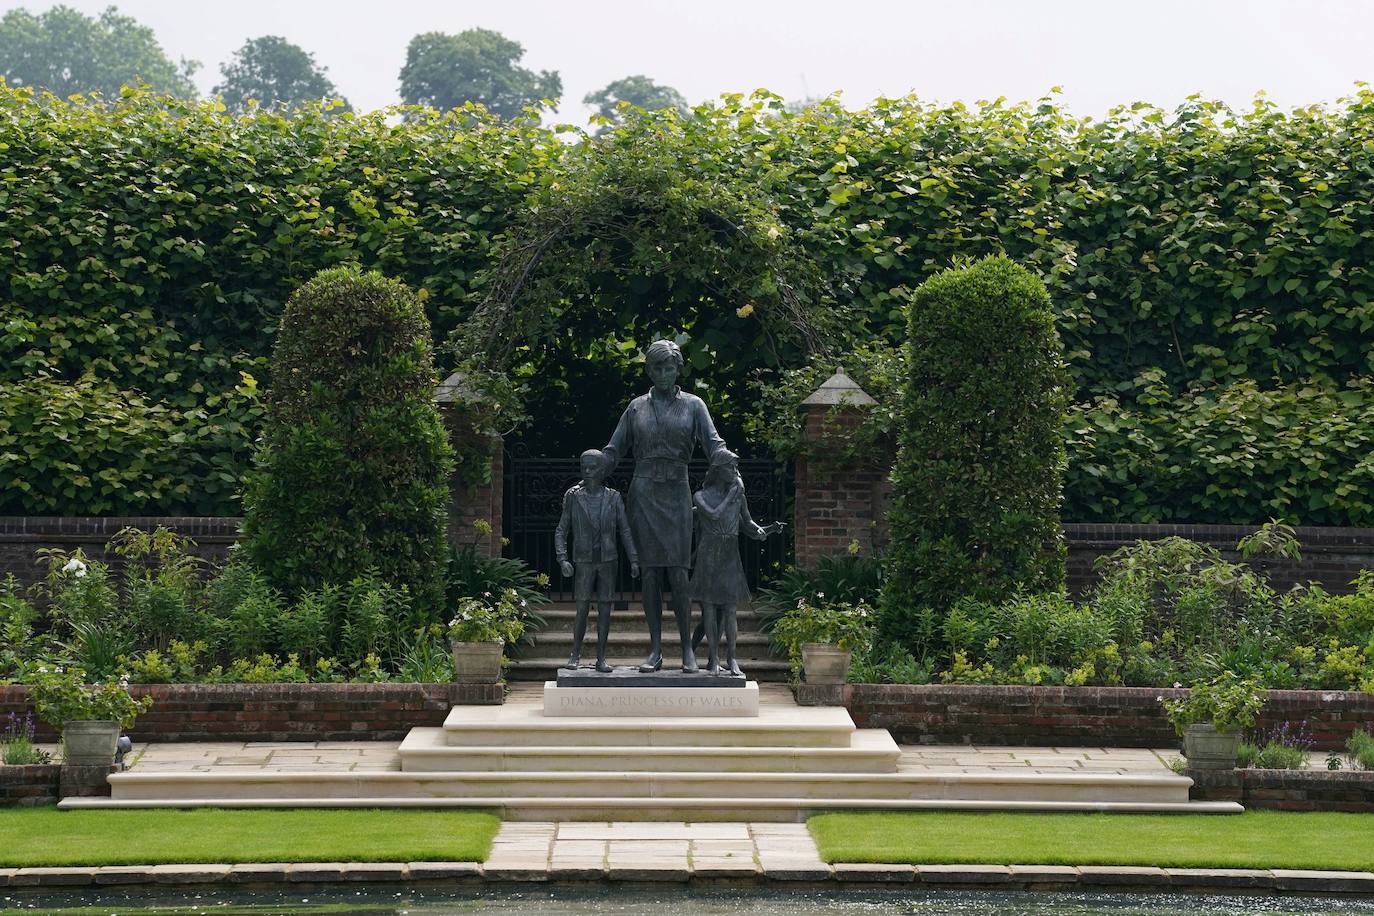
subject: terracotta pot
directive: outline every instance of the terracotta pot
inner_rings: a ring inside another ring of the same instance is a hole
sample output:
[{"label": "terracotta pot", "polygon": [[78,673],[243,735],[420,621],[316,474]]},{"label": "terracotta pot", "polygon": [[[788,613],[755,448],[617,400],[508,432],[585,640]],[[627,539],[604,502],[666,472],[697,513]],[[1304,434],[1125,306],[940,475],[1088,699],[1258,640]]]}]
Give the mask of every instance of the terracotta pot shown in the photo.
[{"label": "terracotta pot", "polygon": [[116,746],[121,731],[119,722],[107,720],[77,720],[66,723],[62,728],[63,764],[75,766],[112,766],[116,755]]},{"label": "terracotta pot", "polygon": [[1219,732],[1211,723],[1198,723],[1187,726],[1183,735],[1184,753],[1188,767],[1196,769],[1222,770],[1235,768],[1241,736],[1239,732]]},{"label": "terracotta pot", "polygon": [[502,640],[483,642],[452,642],[452,649],[455,671],[455,683],[497,683],[501,675],[501,663],[504,645]]},{"label": "terracotta pot", "polygon": [[821,643],[802,644],[801,650],[806,683],[816,685],[832,685],[845,683],[850,664],[851,651],[839,648],[833,645]]}]

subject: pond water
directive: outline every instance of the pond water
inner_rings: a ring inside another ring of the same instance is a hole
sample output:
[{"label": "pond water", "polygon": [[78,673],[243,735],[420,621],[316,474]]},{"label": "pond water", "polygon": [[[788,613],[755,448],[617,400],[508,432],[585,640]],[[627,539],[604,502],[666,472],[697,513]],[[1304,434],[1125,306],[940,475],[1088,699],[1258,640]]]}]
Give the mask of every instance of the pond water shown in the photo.
[{"label": "pond water", "polygon": [[364,891],[325,893],[136,894],[109,890],[85,894],[0,896],[0,916],[43,914],[47,916],[188,916],[193,913],[220,916],[301,916],[351,914],[358,916],[456,916],[477,913],[565,916],[606,916],[659,913],[683,916],[965,916],[1240,916],[1259,913],[1277,916],[1324,916],[1338,914],[1374,914],[1374,901],[1295,897],[1253,897],[1000,892],[863,891],[834,889],[813,892],[666,887],[648,889],[609,885],[589,887],[541,887],[486,889],[466,892],[368,889]]}]

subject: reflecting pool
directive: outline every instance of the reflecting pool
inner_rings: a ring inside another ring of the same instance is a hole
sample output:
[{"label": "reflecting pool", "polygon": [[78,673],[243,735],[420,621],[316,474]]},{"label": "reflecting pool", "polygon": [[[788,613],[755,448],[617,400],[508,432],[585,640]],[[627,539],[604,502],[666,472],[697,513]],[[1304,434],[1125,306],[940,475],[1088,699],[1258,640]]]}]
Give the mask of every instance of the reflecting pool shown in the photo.
[{"label": "reflecting pool", "polygon": [[152,894],[103,889],[84,893],[0,896],[0,916],[43,914],[47,916],[116,916],[214,914],[218,916],[310,916],[314,914],[355,914],[359,916],[445,916],[477,913],[565,916],[604,916],[657,913],[663,916],[965,916],[1231,916],[1268,913],[1277,916],[1325,916],[1329,914],[1374,914],[1374,901],[1330,898],[1001,892],[941,892],[913,890],[849,890],[837,888],[809,892],[667,886],[530,886],[465,890],[370,889],[316,893],[253,892]]}]

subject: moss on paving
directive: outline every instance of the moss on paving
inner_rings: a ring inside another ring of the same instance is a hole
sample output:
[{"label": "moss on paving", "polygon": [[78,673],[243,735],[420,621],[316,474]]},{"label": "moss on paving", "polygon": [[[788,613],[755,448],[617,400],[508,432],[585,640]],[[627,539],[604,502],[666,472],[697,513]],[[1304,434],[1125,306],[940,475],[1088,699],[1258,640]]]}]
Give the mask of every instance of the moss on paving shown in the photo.
[{"label": "moss on paving", "polygon": [[218,809],[58,810],[54,808],[0,809],[0,866],[73,866],[195,863],[304,862],[485,861],[500,823],[496,816],[484,812],[417,810],[334,810],[306,809],[242,810]]},{"label": "moss on paving", "polygon": [[1275,868],[1374,871],[1374,816],[1367,814],[1251,811],[1241,815],[1048,814],[945,812],[839,813],[814,816],[807,822],[824,861],[837,863],[1120,865],[1213,868]]}]

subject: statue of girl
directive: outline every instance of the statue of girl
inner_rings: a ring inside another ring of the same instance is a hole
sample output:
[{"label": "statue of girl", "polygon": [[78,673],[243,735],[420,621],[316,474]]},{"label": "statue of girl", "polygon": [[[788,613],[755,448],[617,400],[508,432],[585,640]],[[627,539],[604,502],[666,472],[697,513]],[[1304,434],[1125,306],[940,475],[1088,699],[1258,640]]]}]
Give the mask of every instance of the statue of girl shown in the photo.
[{"label": "statue of girl", "polygon": [[624,456],[632,454],[636,465],[627,496],[628,521],[638,551],[643,580],[643,606],[650,637],[649,653],[640,669],[643,673],[661,669],[662,589],[666,578],[670,591],[682,649],[682,672],[691,673],[698,669],[690,638],[691,603],[688,573],[691,563],[693,503],[686,466],[699,442],[708,460],[725,447],[703,400],[682,390],[675,384],[684,364],[680,348],[670,340],[655,341],[646,353],[647,372],[654,385],[648,393],[634,398],[623,413],[609,443],[603,448],[608,476]]},{"label": "statue of girl", "polygon": [[[702,604],[703,620],[700,629],[709,646],[708,673],[714,675],[724,673],[738,677],[742,674],[736,658],[737,608],[739,603],[748,599],[749,593],[739,549],[739,533],[759,541],[783,529],[783,523],[778,522],[765,526],[758,525],[749,514],[743,481],[738,472],[737,456],[727,449],[720,449],[713,455],[703,487],[693,497],[699,531],[690,584],[691,597]],[[726,641],[725,669],[720,668],[718,651],[722,630]]]}]

